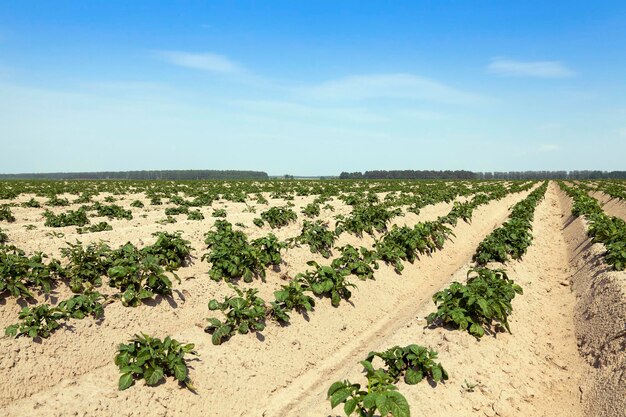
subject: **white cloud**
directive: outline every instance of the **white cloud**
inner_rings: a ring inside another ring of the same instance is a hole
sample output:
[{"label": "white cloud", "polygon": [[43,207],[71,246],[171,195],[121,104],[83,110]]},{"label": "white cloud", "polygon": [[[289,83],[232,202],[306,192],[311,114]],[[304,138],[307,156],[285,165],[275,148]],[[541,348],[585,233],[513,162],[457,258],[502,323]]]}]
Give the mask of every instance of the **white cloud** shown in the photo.
[{"label": "white cloud", "polygon": [[539,151],[542,152],[549,152],[554,151],[560,149],[560,146],[555,144],[544,144],[539,147]]},{"label": "white cloud", "polygon": [[525,62],[502,58],[493,58],[487,67],[488,72],[501,76],[533,77],[540,78],[563,78],[570,77],[577,74],[559,61],[529,61]]},{"label": "white cloud", "polygon": [[620,129],[619,129],[615,132],[619,135],[617,136],[626,137],[626,128],[622,128]]},{"label": "white cloud", "polygon": [[237,63],[224,56],[211,53],[193,53],[178,51],[157,51],[156,54],[162,59],[174,65],[199,70],[224,74],[241,74],[245,72],[244,68]]},{"label": "white cloud", "polygon": [[453,103],[465,103],[474,102],[482,99],[478,95],[462,91],[428,78],[410,74],[401,74],[392,74],[356,75],[340,79],[328,81],[315,85],[298,89],[298,91],[314,99],[345,100],[360,100],[376,98],[407,99]]}]

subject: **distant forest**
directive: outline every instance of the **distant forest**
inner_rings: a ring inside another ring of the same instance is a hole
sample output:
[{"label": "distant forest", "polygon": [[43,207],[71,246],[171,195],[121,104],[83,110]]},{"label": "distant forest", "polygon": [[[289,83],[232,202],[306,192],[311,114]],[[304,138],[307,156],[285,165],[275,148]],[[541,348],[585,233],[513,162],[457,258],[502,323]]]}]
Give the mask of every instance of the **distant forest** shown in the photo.
[{"label": "distant forest", "polygon": [[339,179],[426,179],[430,180],[441,179],[485,179],[489,180],[493,179],[516,180],[565,179],[573,180],[596,179],[626,179],[626,171],[611,171],[611,172],[595,170],[565,171],[521,171],[499,172],[474,172],[462,170],[451,171],[417,170],[374,170],[376,171],[354,172],[351,173],[345,172],[340,173]]},{"label": "distant forest", "polygon": [[54,173],[35,173],[13,174],[0,174],[0,179],[46,179],[59,180],[63,179],[74,180],[83,179],[96,180],[103,179],[126,180],[242,180],[246,179],[261,180],[266,180],[270,178],[266,172],[256,171],[220,170],[151,170],[149,171],[88,172]]}]

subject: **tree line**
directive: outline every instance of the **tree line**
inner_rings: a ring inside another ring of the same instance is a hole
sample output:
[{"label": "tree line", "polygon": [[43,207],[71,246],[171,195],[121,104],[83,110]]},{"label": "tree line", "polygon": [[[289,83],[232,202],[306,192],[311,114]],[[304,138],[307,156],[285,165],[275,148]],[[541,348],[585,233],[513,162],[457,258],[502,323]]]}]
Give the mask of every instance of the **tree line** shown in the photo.
[{"label": "tree line", "polygon": [[595,179],[626,179],[626,171],[574,170],[576,171],[519,171],[497,172],[474,172],[463,170],[444,170],[440,171],[430,170],[373,170],[375,171],[355,172],[342,172],[338,179],[423,179],[428,180],[447,179],[454,180],[452,179],[466,180],[470,179],[499,180],[531,180],[554,179],[576,180]]},{"label": "tree line", "polygon": [[85,172],[32,173],[14,174],[0,174],[0,179],[29,179],[76,180],[80,179],[97,180],[105,179],[122,180],[126,179],[131,180],[245,180],[249,179],[258,180],[266,180],[270,178],[266,172],[258,171],[224,170],[144,170],[142,171],[119,171]]}]

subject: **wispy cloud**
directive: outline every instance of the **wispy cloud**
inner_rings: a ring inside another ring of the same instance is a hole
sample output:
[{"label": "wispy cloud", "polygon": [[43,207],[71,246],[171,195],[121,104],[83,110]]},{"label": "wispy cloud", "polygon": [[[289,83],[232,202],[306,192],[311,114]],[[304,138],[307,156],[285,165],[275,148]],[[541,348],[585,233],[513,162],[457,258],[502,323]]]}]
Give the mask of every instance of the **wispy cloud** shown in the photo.
[{"label": "wispy cloud", "polygon": [[493,74],[501,76],[525,77],[546,78],[564,78],[573,76],[577,73],[558,61],[518,61],[500,57],[493,58],[487,67],[487,71]]},{"label": "wispy cloud", "polygon": [[437,81],[428,78],[410,74],[401,74],[392,74],[356,75],[340,79],[327,81],[320,84],[298,89],[300,92],[314,99],[345,100],[359,100],[379,98],[406,99],[453,103],[463,103],[474,102],[482,99],[478,95],[462,91]]},{"label": "wispy cloud", "polygon": [[223,74],[241,74],[245,73],[245,69],[239,64],[222,55],[211,53],[194,53],[179,51],[167,51],[161,50],[156,52],[157,56],[167,62],[179,66],[199,70]]},{"label": "wispy cloud", "polygon": [[561,146],[554,144],[544,144],[539,147],[539,151],[542,152],[548,152],[555,151],[561,148],[559,147]]}]

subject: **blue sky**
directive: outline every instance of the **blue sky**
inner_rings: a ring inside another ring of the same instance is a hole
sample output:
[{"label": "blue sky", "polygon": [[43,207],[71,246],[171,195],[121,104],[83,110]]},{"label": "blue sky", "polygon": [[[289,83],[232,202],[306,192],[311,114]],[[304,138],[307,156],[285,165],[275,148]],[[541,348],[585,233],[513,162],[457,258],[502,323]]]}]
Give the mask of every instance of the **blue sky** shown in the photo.
[{"label": "blue sky", "polygon": [[626,2],[538,1],[515,2],[471,1],[249,1],[18,1],[0,2],[0,139],[3,173],[32,172],[162,169],[256,169],[273,174],[326,175],[375,169],[466,169],[480,171],[588,169],[624,170],[626,150]]}]

